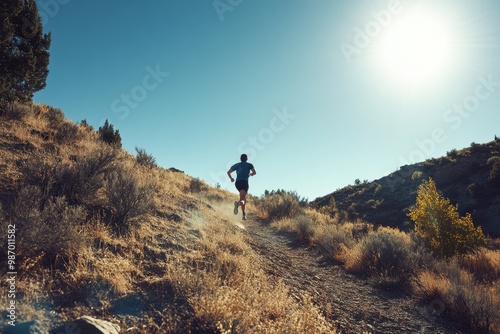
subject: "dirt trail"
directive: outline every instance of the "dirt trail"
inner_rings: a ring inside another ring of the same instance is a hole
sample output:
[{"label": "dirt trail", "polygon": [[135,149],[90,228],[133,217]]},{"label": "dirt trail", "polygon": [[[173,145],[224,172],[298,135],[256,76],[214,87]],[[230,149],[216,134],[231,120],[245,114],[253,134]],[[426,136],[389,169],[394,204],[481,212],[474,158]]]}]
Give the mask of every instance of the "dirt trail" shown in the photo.
[{"label": "dirt trail", "polygon": [[[290,288],[292,294],[298,301],[305,292],[312,296],[315,303],[321,307],[337,327],[340,333],[451,333],[468,333],[455,324],[447,322],[435,316],[432,309],[417,305],[413,299],[400,293],[395,293],[372,287],[367,281],[346,273],[342,266],[333,264],[325,259],[317,250],[298,244],[291,235],[279,232],[249,215],[249,220],[242,222],[245,228],[245,232],[253,249],[261,255],[268,273],[281,278]],[[438,311],[442,305],[434,305]]]}]

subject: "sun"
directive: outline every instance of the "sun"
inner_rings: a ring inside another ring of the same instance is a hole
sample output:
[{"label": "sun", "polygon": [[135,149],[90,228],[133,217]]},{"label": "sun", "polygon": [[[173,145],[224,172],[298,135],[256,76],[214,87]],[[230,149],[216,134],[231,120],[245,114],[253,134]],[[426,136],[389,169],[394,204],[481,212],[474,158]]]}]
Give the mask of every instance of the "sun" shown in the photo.
[{"label": "sun", "polygon": [[445,18],[419,8],[414,8],[403,12],[388,26],[381,36],[377,44],[377,60],[381,65],[383,74],[395,81],[399,85],[414,87],[424,86],[433,83],[443,76],[451,62],[453,39],[447,22]]}]

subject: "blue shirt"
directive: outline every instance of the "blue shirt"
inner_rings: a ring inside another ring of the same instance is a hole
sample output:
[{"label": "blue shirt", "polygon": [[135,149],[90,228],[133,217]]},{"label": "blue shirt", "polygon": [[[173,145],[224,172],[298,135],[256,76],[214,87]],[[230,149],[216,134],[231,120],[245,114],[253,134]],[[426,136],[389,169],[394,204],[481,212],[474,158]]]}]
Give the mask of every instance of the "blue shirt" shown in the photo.
[{"label": "blue shirt", "polygon": [[236,181],[241,180],[248,180],[250,172],[254,167],[251,163],[245,162],[240,162],[238,163],[237,163],[231,167],[231,170],[236,171],[237,175]]}]

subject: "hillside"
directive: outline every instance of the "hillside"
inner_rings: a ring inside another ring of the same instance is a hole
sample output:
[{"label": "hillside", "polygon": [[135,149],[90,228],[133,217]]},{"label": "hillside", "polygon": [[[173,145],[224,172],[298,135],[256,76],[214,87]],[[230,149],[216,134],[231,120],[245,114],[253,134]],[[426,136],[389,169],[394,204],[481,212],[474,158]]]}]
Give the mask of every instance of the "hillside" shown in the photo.
[{"label": "hillside", "polygon": [[307,300],[299,303],[289,293],[289,287],[281,283],[279,278],[266,273],[257,254],[249,245],[242,229],[219,214],[222,206],[229,212],[235,195],[212,187],[173,168],[168,170],[143,161],[117,147],[103,142],[96,131],[84,122],[79,125],[68,121],[60,110],[43,105],[14,103],[0,106],[0,219],[2,230],[2,244],[10,246],[0,261],[10,271],[1,273],[2,282],[9,280],[11,288],[0,296],[3,313],[2,332],[28,332],[28,327],[43,329],[36,333],[59,333],[75,327],[89,333],[82,324],[88,316],[104,321],[107,327],[119,326],[122,333],[215,333],[231,331],[253,333],[306,333],[316,326],[315,332],[334,333],[332,320],[327,320],[318,306]]},{"label": "hillside", "polygon": [[482,226],[484,233],[494,237],[500,237],[500,138],[485,144],[474,144],[470,147],[458,151],[453,149],[447,156],[436,159],[430,159],[424,162],[402,166],[398,171],[374,181],[345,187],[330,194],[316,199],[312,203],[317,209],[329,205],[332,196],[335,200],[337,209],[350,219],[360,218],[373,224],[408,229],[409,219],[406,215],[408,208],[415,204],[417,190],[419,185],[430,177],[435,181],[438,188],[453,204],[458,204],[460,214],[471,213],[475,224]]},{"label": "hillside", "polygon": [[[75,124],[67,120],[61,110],[43,105],[16,103],[0,107],[0,224],[4,232],[1,242],[9,247],[0,261],[5,270],[0,277],[10,285],[0,297],[0,304],[4,305],[2,330],[5,334],[30,332],[56,334],[67,332],[95,333],[88,326],[106,327],[105,333],[315,333],[439,333],[500,332],[498,323],[500,250],[482,249],[461,261],[440,262],[417,239],[396,229],[379,229],[360,221],[339,223],[326,214],[313,210],[291,193],[282,192],[259,198],[250,198],[248,204],[249,220],[243,221],[232,213],[235,194],[212,187],[174,168],[166,169],[155,165],[154,158],[141,149],[134,156],[120,148],[115,140],[106,141],[100,133],[84,122]],[[373,250],[379,254],[376,258],[370,255]]]}]

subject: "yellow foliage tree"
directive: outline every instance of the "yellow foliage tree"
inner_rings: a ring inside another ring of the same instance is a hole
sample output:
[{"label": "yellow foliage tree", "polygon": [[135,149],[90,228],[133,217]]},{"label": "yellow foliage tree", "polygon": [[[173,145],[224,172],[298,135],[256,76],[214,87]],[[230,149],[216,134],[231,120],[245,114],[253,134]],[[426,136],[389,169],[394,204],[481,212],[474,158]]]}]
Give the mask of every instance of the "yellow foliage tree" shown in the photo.
[{"label": "yellow foliage tree", "polygon": [[438,192],[435,182],[430,178],[422,183],[419,187],[415,206],[411,208],[408,216],[415,222],[415,231],[428,241],[431,249],[439,255],[444,257],[448,257],[459,254],[464,254],[474,250],[485,244],[485,237],[480,226],[475,228],[471,215],[468,212],[465,217],[460,217],[458,210],[458,205],[454,206]]}]

